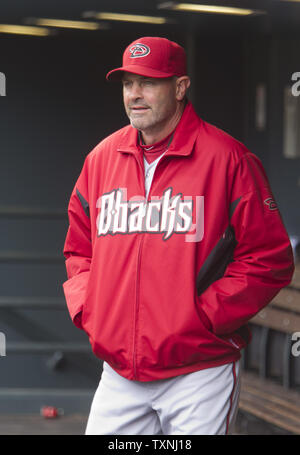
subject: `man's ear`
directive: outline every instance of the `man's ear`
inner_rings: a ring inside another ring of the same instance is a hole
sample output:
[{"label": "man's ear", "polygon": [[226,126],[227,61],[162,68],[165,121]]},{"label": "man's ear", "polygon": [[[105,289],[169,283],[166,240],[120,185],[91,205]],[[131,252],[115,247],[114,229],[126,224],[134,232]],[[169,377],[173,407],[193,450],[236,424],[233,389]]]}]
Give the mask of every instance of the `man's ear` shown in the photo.
[{"label": "man's ear", "polygon": [[178,77],[176,81],[176,97],[178,101],[182,101],[185,97],[187,91],[189,87],[191,82],[189,77],[187,76],[180,76],[182,77]]}]

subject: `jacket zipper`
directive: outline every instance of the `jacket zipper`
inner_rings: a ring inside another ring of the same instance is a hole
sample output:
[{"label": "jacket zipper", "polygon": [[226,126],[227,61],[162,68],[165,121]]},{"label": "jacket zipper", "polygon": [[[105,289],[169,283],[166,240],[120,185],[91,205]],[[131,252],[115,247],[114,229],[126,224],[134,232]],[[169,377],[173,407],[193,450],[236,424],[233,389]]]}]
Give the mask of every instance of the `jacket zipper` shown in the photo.
[{"label": "jacket zipper", "polygon": [[139,246],[137,264],[137,272],[136,293],[135,312],[134,327],[134,331],[133,352],[133,363],[134,375],[134,379],[137,380],[137,376],[136,357],[136,352],[137,324],[139,308],[139,303],[140,281],[140,269],[141,257],[142,245],[144,237],[142,236]]},{"label": "jacket zipper", "polygon": [[[134,380],[138,380],[136,360],[136,341],[137,323],[139,308],[139,303],[140,281],[140,269],[142,249],[144,238],[142,234],[141,239],[139,246],[137,262],[136,294],[135,309],[134,330],[133,343],[133,362]],[[151,190],[153,186],[153,182],[157,167],[161,162],[163,160],[164,156],[158,162],[154,172],[151,184],[146,202],[148,203]],[[144,198],[146,194],[145,179],[143,169],[138,159],[137,160],[140,168],[142,172],[144,185]]]}]

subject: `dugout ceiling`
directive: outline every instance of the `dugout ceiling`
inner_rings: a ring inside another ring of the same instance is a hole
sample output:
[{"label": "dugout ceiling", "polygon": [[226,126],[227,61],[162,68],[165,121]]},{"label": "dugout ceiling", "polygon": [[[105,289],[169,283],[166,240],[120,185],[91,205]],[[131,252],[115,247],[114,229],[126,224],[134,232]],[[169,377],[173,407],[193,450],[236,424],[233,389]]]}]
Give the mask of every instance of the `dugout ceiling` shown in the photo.
[{"label": "dugout ceiling", "polygon": [[[70,20],[85,20],[83,15],[87,11],[118,12],[123,13],[142,14],[165,17],[174,22],[166,27],[172,28],[196,29],[205,33],[238,32],[248,30],[256,32],[271,33],[283,32],[290,33],[299,32],[300,26],[300,1],[278,0],[233,0],[229,1],[223,0],[202,0],[197,2],[188,0],[188,3],[220,5],[255,9],[266,13],[258,16],[244,17],[228,15],[191,13],[175,11],[159,8],[159,4],[167,3],[163,0],[149,0],[142,2],[138,0],[129,0],[125,2],[121,0],[110,1],[106,0],[42,0],[27,0],[2,0],[0,6],[0,22],[6,24],[25,24],[27,19],[37,17]],[[125,23],[109,21],[110,30],[119,31],[130,27],[132,23]],[[141,29],[146,33],[153,25],[143,25]],[[67,33],[77,33],[78,31],[69,29]],[[66,33],[66,29],[60,29],[58,33]],[[158,32],[160,28],[158,24],[157,28]],[[153,27],[150,32],[153,34]]]}]

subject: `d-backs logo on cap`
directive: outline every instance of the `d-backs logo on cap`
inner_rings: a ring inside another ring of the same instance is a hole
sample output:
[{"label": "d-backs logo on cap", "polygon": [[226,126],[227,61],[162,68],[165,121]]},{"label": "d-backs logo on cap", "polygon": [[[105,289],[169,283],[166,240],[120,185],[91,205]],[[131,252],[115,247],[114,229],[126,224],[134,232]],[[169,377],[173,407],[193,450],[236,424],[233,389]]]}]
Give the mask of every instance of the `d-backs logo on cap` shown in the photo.
[{"label": "d-backs logo on cap", "polygon": [[131,46],[129,50],[131,54],[130,58],[134,58],[143,57],[147,56],[150,52],[150,48],[146,45],[141,43],[137,43],[132,46]]}]

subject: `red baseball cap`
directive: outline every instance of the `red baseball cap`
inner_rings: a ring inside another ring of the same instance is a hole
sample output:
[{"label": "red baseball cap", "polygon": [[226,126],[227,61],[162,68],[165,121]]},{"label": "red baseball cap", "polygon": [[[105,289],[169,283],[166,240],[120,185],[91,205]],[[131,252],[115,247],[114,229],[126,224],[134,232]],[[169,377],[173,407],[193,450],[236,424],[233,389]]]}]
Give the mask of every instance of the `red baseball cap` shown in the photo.
[{"label": "red baseball cap", "polygon": [[165,78],[173,76],[182,76],[187,74],[186,55],[185,50],[178,44],[165,38],[157,37],[142,37],[131,43],[125,50],[123,54],[123,66],[112,70],[106,74],[106,80],[121,80],[124,71],[148,77],[157,78]]}]

